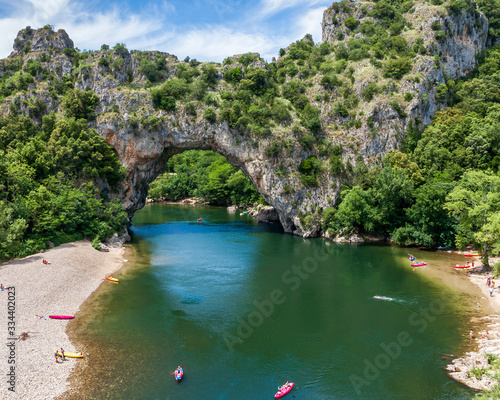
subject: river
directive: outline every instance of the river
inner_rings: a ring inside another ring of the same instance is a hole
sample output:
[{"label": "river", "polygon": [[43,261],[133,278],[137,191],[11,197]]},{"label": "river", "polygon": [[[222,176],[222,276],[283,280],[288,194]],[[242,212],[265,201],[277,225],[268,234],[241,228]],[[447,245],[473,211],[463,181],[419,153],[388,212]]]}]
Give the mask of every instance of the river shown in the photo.
[{"label": "river", "polygon": [[[95,399],[272,399],[278,385],[288,381],[296,383],[288,399],[471,399],[472,392],[450,379],[442,367],[448,362],[440,355],[463,351],[468,320],[474,310],[465,306],[464,296],[410,268],[407,249],[388,245],[340,245],[320,239],[306,239],[284,234],[278,225],[258,224],[252,217],[226,213],[224,208],[174,205],[149,205],[134,215],[131,264],[120,277],[120,283],[99,291],[83,312],[87,322],[76,327],[78,340],[84,343],[89,356],[84,374],[85,387],[71,398]],[[184,366],[185,378],[177,384],[170,374],[178,365]],[[431,265],[434,253],[426,252],[425,258]]]}]

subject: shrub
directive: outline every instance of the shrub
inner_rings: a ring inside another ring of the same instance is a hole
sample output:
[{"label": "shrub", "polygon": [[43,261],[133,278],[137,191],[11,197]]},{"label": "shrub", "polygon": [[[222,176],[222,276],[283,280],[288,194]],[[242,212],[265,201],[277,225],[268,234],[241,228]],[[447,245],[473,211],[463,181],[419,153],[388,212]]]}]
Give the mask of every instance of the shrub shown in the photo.
[{"label": "shrub", "polygon": [[62,107],[66,116],[78,119],[83,118],[89,120],[95,119],[95,109],[99,101],[98,96],[91,90],[84,91],[79,89],[70,89],[66,95],[62,103]]},{"label": "shrub", "polygon": [[189,87],[184,79],[172,78],[165,83],[162,87],[151,90],[151,94],[153,105],[156,108],[162,109],[166,111],[174,111],[176,107],[176,99],[180,99],[184,97],[189,91]]},{"label": "shrub", "polygon": [[250,64],[255,61],[257,57],[254,54],[250,53],[246,53],[239,58],[238,61],[239,62],[246,67]]},{"label": "shrub", "polygon": [[276,140],[274,140],[267,148],[266,146],[265,152],[266,156],[271,157],[278,155],[280,150],[280,145],[278,141]]},{"label": "shrub", "polygon": [[161,70],[163,69],[163,65],[145,58],[141,60],[139,69],[142,74],[151,82],[155,82],[160,81],[162,77]]},{"label": "shrub", "polygon": [[445,101],[447,96],[448,90],[448,88],[446,84],[441,84],[437,87],[436,92],[436,99],[440,101],[441,102]]},{"label": "shrub", "polygon": [[317,176],[321,171],[321,161],[312,156],[302,161],[298,168],[301,175],[301,179],[302,183],[306,186],[318,186]]},{"label": "shrub", "polygon": [[342,86],[342,82],[338,77],[337,75],[331,73],[331,74],[324,75],[320,81],[320,83],[324,88],[328,90],[332,90],[337,87]]},{"label": "shrub", "polygon": [[218,79],[218,72],[214,65],[210,64],[204,64],[202,67],[202,73],[200,78],[207,84],[211,87],[215,87],[217,83]]},{"label": "shrub", "polygon": [[128,53],[128,49],[127,49],[125,44],[123,43],[118,43],[113,47],[113,51],[114,50],[119,53],[124,54]]},{"label": "shrub", "polygon": [[372,83],[368,83],[366,87],[361,92],[361,94],[366,101],[371,101],[375,95],[376,94],[380,93],[380,89],[377,85],[376,83],[370,82]]},{"label": "shrub", "polygon": [[352,17],[348,17],[344,22],[345,26],[352,31],[354,30],[358,27],[359,23],[360,22]]},{"label": "shrub", "polygon": [[316,140],[314,137],[314,136],[307,134],[303,134],[301,137],[299,142],[304,149],[311,149],[314,144]]},{"label": "shrub", "polygon": [[43,69],[39,61],[31,59],[27,61],[27,70],[31,75],[35,77],[36,76],[41,72],[43,71]]},{"label": "shrub", "polygon": [[431,29],[435,31],[441,30],[441,25],[439,20],[436,20],[431,23]]},{"label": "shrub", "polygon": [[224,74],[223,76],[224,80],[230,83],[235,84],[239,82],[242,79],[243,75],[241,68],[237,67],[236,68],[232,68],[227,70]]},{"label": "shrub", "polygon": [[196,116],[197,114],[196,108],[195,107],[193,103],[187,103],[185,106],[186,115],[187,114],[192,116]]},{"label": "shrub", "polygon": [[386,62],[384,66],[384,78],[393,78],[400,79],[407,73],[411,70],[412,66],[411,60],[404,58],[399,58],[395,60],[391,59]]},{"label": "shrub", "polygon": [[445,36],[445,32],[442,30],[440,30],[435,33],[435,38],[437,41],[441,41]]},{"label": "shrub", "polygon": [[204,111],[203,116],[210,124],[214,124],[217,120],[217,116],[214,108],[210,107]]}]

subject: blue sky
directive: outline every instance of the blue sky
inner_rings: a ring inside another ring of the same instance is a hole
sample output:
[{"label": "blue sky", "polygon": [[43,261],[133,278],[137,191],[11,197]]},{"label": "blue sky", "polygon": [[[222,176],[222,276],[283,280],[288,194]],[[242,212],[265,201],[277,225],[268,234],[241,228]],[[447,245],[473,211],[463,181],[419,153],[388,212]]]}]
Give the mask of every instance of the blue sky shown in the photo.
[{"label": "blue sky", "polygon": [[256,0],[252,1],[238,0],[165,0],[161,1],[142,0],[115,1],[89,0],[0,0],[0,32],[3,39],[0,43],[0,58],[6,57],[12,50],[12,45],[18,31],[28,25],[36,29],[50,23],[57,29],[65,29],[78,48],[94,50],[105,44],[125,43],[129,49],[166,51],[183,59],[187,56],[203,61],[221,61],[227,56],[247,52],[259,52],[268,62],[280,49],[310,33],[317,43],[321,40],[321,21],[323,11],[332,4],[332,0]]}]

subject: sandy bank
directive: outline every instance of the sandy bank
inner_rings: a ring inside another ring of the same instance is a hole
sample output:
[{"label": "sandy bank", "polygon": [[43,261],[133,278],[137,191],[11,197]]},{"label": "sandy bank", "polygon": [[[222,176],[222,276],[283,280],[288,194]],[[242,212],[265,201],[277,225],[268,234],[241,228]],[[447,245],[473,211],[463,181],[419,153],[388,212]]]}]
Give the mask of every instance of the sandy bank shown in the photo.
[{"label": "sandy bank", "polygon": [[[107,253],[96,251],[87,240],[60,246],[45,252],[0,265],[0,281],[4,286],[15,287],[15,333],[17,338],[24,332],[28,333],[27,340],[20,338],[15,342],[15,364],[8,365],[10,351],[7,346],[1,346],[0,355],[0,374],[5,377],[11,365],[15,365],[15,393],[8,391],[6,379],[0,381],[0,399],[53,399],[67,390],[69,386],[67,380],[78,360],[73,359],[63,363],[56,363],[53,354],[54,350],[62,348],[69,352],[78,352],[65,333],[67,322],[60,320],[44,319],[49,315],[76,315],[80,306],[103,281],[104,276],[118,270],[123,264],[123,248],[112,248]],[[3,337],[7,338],[8,308],[8,290],[0,291],[0,331]],[[42,263],[43,259],[49,261],[48,266]]]}]

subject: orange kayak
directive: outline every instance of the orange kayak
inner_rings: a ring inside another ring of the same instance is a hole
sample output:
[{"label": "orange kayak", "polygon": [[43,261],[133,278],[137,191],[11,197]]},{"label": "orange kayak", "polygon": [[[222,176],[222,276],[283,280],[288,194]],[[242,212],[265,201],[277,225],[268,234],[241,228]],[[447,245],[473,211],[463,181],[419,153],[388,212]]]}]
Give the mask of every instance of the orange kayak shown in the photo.
[{"label": "orange kayak", "polygon": [[117,283],[118,281],[119,283],[119,279],[109,276],[104,277],[109,281]]}]

